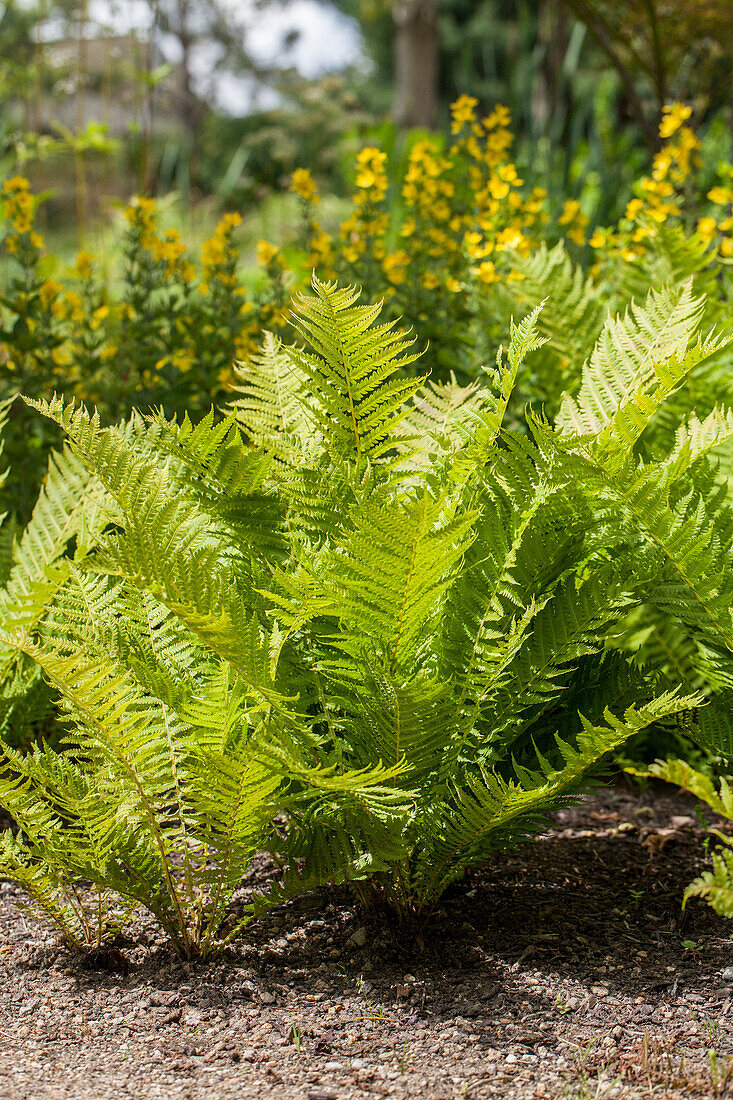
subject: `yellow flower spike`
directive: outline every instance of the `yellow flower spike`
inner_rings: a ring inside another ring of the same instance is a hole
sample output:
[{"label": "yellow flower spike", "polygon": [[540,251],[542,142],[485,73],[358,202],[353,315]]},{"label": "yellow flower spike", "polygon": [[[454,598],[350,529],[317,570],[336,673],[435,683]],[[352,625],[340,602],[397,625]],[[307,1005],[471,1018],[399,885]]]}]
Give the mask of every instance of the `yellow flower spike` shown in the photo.
[{"label": "yellow flower spike", "polygon": [[318,191],[308,168],[296,168],[291,178],[290,190],[308,203],[317,203],[319,199]]},{"label": "yellow flower spike", "polygon": [[452,118],[451,127],[452,133],[457,134],[467,124],[471,124],[475,121],[476,115],[475,110],[478,105],[478,100],[474,97],[467,95],[461,95],[451,106],[451,112]]},{"label": "yellow flower spike", "polygon": [[260,240],[256,247],[257,262],[262,266],[268,266],[279,252],[279,248],[265,240]]},{"label": "yellow flower spike", "polygon": [[93,256],[87,251],[82,250],[77,255],[75,263],[75,273],[81,278],[89,278],[92,273]]},{"label": "yellow flower spike", "polygon": [[27,178],[20,176],[16,176],[3,181],[2,192],[5,196],[21,192],[28,191],[30,184]]},{"label": "yellow flower spike", "polygon": [[720,251],[721,255],[727,258],[733,256],[733,238],[727,237],[722,240],[720,247]]},{"label": "yellow flower spike", "polygon": [[686,105],[678,103],[663,106],[663,116],[659,128],[659,136],[663,139],[668,139],[681,128],[680,127],[691,117],[692,112],[692,108]]},{"label": "yellow flower spike", "polygon": [[630,221],[634,221],[639,213],[643,208],[643,203],[640,199],[636,198],[629,201],[625,211],[625,218]]},{"label": "yellow flower spike", "polygon": [[52,278],[44,282],[39,289],[39,297],[44,306],[48,308],[61,291],[63,286]]}]

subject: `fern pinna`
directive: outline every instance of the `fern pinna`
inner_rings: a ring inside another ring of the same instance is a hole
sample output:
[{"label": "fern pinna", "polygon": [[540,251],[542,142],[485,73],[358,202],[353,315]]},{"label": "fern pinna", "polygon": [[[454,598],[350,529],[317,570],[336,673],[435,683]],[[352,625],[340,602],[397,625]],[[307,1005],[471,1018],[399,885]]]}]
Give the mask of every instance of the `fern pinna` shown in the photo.
[{"label": "fern pinna", "polygon": [[[698,705],[697,683],[680,695],[667,667],[652,661],[651,674],[627,634],[638,608],[654,606],[722,668],[727,658],[713,629],[723,613],[716,593],[685,589],[669,563],[672,543],[700,514],[701,493],[722,523],[713,452],[726,415],[701,430],[691,421],[672,455],[639,458],[638,438],[695,361],[718,346],[709,339],[686,351],[698,313],[693,300],[656,302],[624,324],[637,324],[636,336],[603,336],[586,383],[556,429],[533,416],[522,433],[507,430],[504,417],[526,354],[538,347],[537,310],[516,327],[483,386],[433,385],[401,373],[415,358],[414,342],[357,300],[357,291],[314,280],[313,294],[296,300],[292,317],[304,344],[286,348],[272,336],[240,373],[240,388],[228,419],[175,423],[158,415],[113,428],[61,401],[35,404],[65,428],[73,455],[103,489],[106,523],[89,551],[73,565],[40,623],[10,636],[11,645],[37,661],[61,696],[74,732],[68,747],[24,757],[7,752],[0,796],[24,832],[5,838],[4,873],[20,882],[71,938],[104,934],[92,925],[78,884],[92,881],[110,906],[105,890],[149,907],[183,954],[205,953],[240,927],[230,903],[247,862],[258,847],[268,847],[286,869],[279,887],[238,915],[316,882],[348,879],[366,903],[386,905],[406,920],[426,916],[449,884],[493,851],[535,833],[547,812],[572,796],[628,736]],[[655,505],[669,510],[642,523],[633,502],[651,482],[666,489]],[[597,406],[597,374],[617,368],[616,356],[630,359],[618,393],[612,384]],[[271,824],[284,811],[285,828]]]}]

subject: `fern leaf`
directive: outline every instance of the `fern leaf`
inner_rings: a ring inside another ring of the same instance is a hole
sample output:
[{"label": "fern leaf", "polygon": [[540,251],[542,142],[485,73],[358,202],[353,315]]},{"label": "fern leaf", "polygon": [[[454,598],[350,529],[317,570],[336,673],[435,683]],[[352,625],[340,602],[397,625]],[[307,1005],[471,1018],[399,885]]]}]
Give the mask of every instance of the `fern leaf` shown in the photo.
[{"label": "fern leaf", "polygon": [[395,445],[390,435],[407,413],[406,404],[423,382],[422,378],[402,379],[395,376],[418,358],[420,353],[410,351],[415,339],[395,331],[395,322],[375,326],[382,306],[355,305],[360,294],[354,287],[339,288],[334,284],[321,282],[313,276],[313,296],[299,295],[293,307],[293,323],[312,348],[289,349],[290,359],[310,385],[308,412],[336,452],[354,456],[357,461],[367,457],[375,459]]}]

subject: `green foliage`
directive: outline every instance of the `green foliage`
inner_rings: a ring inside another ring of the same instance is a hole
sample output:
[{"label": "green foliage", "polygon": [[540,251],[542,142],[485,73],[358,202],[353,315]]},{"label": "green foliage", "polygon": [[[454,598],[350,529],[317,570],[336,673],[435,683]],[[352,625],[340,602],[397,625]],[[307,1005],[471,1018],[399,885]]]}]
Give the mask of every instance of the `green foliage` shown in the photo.
[{"label": "green foliage", "polygon": [[[584,369],[579,393],[564,400],[557,429],[532,414],[521,432],[506,426],[507,411],[526,357],[541,350],[539,309],[517,325],[482,387],[426,384],[398,373],[414,357],[413,344],[351,290],[313,279],[313,295],[296,300],[293,319],[304,345],[286,346],[273,337],[240,371],[240,391],[227,418],[177,422],[161,413],[110,428],[72,402],[30,402],[65,430],[73,462],[102,496],[96,506],[103,521],[80,529],[75,560],[37,569],[52,595],[30,593],[6,644],[36,662],[59,695],[70,737],[59,749],[37,748],[25,757],[6,749],[0,800],[22,826],[18,837],[5,836],[4,874],[21,883],[69,942],[89,944],[113,934],[119,903],[147,906],[181,955],[205,954],[226,941],[263,905],[325,880],[351,881],[364,904],[390,908],[403,921],[424,920],[450,883],[495,851],[536,834],[549,811],[564,803],[602,771],[607,756],[640,731],[673,727],[707,695],[722,723],[731,675],[728,498],[714,455],[730,433],[730,415],[719,409],[703,424],[690,417],[667,452],[646,454],[643,441],[696,366],[723,349],[720,340],[694,335],[703,306],[688,287],[652,293],[644,307],[607,321]],[[688,639],[696,675],[679,681],[646,640],[629,643],[629,620],[647,606]],[[265,847],[277,858],[284,875],[268,896],[233,905],[240,877],[256,850]],[[113,916],[91,921],[86,883],[99,892],[94,911]]]},{"label": "green foliage", "polygon": [[[733,821],[733,791],[730,784],[730,778],[721,777],[718,789],[710,777],[696,770],[683,760],[670,759],[664,762],[658,761],[642,774],[672,783],[688,791],[707,805],[716,814],[729,821]],[[720,842],[720,846],[712,852],[712,868],[705,871],[687,887],[684,894],[683,905],[692,897],[700,897],[707,901],[714,911],[722,916],[733,918],[733,840],[730,835],[717,829],[710,829]]]},{"label": "green foliage", "polygon": [[61,452],[52,453],[43,485],[28,525],[19,533],[12,517],[6,519],[0,533],[3,550],[2,586],[0,590],[0,730],[5,743],[24,749],[40,737],[56,738],[57,717],[50,691],[37,664],[21,654],[8,640],[9,631],[33,631],[67,577],[70,563],[65,554],[72,547],[77,558],[81,559],[105,522],[102,488],[66,445]]}]

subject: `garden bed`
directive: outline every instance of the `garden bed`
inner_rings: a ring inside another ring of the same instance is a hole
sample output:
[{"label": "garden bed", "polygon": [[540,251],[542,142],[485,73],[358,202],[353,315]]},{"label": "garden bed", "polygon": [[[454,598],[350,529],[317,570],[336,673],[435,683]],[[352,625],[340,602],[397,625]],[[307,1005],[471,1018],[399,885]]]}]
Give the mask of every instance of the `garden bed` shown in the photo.
[{"label": "garden bed", "polygon": [[0,1094],[8,1100],[108,1097],[215,1098],[267,1096],[319,1100],[380,1096],[463,1097],[678,1097],[724,1095],[726,1062],[733,1059],[733,969],[733,926],[694,901],[681,922],[681,889],[706,863],[694,800],[660,787],[640,793],[619,786],[596,792],[576,810],[561,811],[546,839],[501,855],[447,898],[419,949],[393,940],[379,927],[362,924],[345,890],[319,891],[282,907],[225,958],[200,966],[173,961],[141,920],[137,940],[104,970],[71,958],[12,908],[15,886],[0,887],[0,1034],[4,1055],[0,1069]]}]

